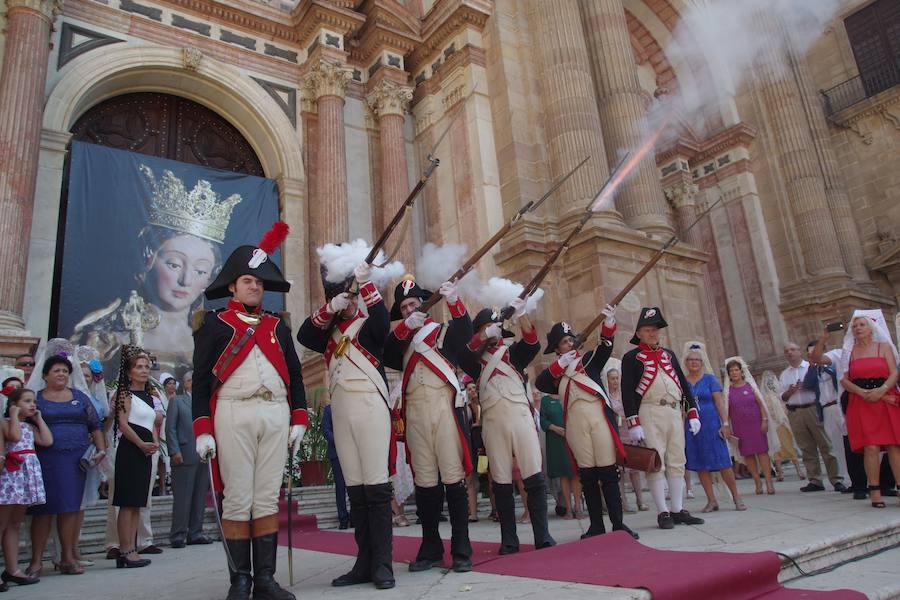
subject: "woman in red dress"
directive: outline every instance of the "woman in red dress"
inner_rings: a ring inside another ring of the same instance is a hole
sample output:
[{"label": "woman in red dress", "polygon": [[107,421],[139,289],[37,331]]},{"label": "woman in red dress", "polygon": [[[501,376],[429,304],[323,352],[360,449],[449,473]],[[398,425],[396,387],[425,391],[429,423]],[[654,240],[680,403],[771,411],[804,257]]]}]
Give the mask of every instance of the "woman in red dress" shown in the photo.
[{"label": "woman in red dress", "polygon": [[849,362],[841,383],[850,395],[846,418],[849,439],[853,451],[863,450],[870,497],[872,506],[878,508],[885,507],[879,487],[880,451],[887,451],[895,478],[900,477],[900,395],[897,388],[898,373],[896,352],[885,327],[884,331],[868,316],[855,314],[851,321],[852,348],[849,354]]}]

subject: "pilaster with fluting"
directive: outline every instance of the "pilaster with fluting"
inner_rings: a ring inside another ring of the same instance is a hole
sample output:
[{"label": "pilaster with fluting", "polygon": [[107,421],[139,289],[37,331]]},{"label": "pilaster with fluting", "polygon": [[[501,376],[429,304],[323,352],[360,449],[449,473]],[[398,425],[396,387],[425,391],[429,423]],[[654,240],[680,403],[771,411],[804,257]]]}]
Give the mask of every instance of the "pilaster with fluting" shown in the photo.
[{"label": "pilaster with fluting", "polygon": [[[600,120],[602,125],[608,160],[612,162],[623,150],[633,150],[639,147],[646,135],[646,120],[647,102],[640,86],[622,0],[583,0],[580,5],[584,31],[587,39],[596,86]],[[667,235],[673,231],[667,217],[668,212],[653,154],[651,151],[617,192],[616,204],[629,226],[649,232]]]},{"label": "pilaster with fluting", "polygon": [[52,24],[61,6],[60,0],[7,0],[5,51],[0,76],[0,272],[5,277],[0,289],[0,329],[21,330],[25,327],[22,317],[27,269],[27,260],[41,135],[43,108],[43,93],[46,80]]},{"label": "pilaster with fluting", "polygon": [[[558,0],[553,2],[533,1],[531,15],[534,31],[534,51],[538,65],[551,177],[557,180],[590,154],[590,160],[562,186],[555,196],[560,216],[570,211],[580,211],[588,200],[597,192],[609,173],[609,169],[603,142],[604,138],[592,83],[590,61],[578,8],[578,0]],[[612,213],[604,213],[607,218],[620,221],[620,217]]]},{"label": "pilaster with fluting", "polygon": [[784,67],[785,49],[779,28],[771,18],[764,18],[768,39],[754,71],[758,89],[771,124],[770,128],[774,141],[774,160],[780,167],[784,181],[788,207],[794,219],[787,236],[795,236],[801,250],[806,272],[813,277],[846,276],[840,245],[835,243],[837,235],[826,198],[825,185],[817,158],[815,146],[808,125],[799,87],[795,78]]},{"label": "pilaster with fluting", "polygon": [[[408,167],[403,131],[404,119],[413,95],[412,88],[399,85],[387,79],[381,79],[367,96],[367,104],[378,119],[379,131],[379,147],[381,155],[381,171],[380,175],[381,193],[378,202],[374,208],[374,228],[376,235],[384,229],[407,197],[409,190]],[[409,270],[412,266],[412,249],[411,238],[407,234],[401,244],[400,249],[395,258],[401,261]]]},{"label": "pilaster with fluting", "polygon": [[327,60],[320,60],[305,76],[304,84],[317,106],[317,144],[315,164],[317,197],[310,199],[310,239],[317,246],[325,242],[340,243],[346,241],[349,233],[347,202],[347,182],[344,119],[344,100],[347,87],[352,77],[352,70]]},{"label": "pilaster with fluting", "polygon": [[821,167],[826,199],[831,212],[837,238],[847,271],[857,281],[871,284],[865,261],[861,240],[851,208],[850,200],[838,164],[818,92],[813,82],[805,57],[801,56],[789,43],[788,48],[792,56],[792,64],[800,90],[804,109],[807,115],[817,159]]}]

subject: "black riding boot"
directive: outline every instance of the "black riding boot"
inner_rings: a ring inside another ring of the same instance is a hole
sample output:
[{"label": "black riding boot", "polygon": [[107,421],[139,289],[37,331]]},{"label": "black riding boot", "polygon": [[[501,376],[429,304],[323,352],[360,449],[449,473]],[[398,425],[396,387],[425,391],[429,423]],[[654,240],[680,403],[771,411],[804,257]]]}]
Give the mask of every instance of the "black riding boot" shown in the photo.
[{"label": "black riding boot", "polygon": [[253,600],[296,600],[294,594],[282,588],[274,579],[274,574],[276,570],[277,548],[277,532],[252,538],[253,564],[254,575],[253,584]]},{"label": "black riding boot", "polygon": [[501,532],[501,543],[499,551],[499,555],[505,555],[519,552],[519,539],[517,535],[515,504],[513,493],[514,486],[512,483],[506,484],[501,484],[496,482],[492,482],[492,488],[494,493],[495,505],[499,519]]},{"label": "black riding boot", "polygon": [[415,493],[417,512],[422,528],[422,541],[415,561],[409,565],[409,570],[414,572],[427,570],[435,566],[440,566],[443,562],[443,554],[444,550],[439,531],[439,518],[442,505],[443,494],[440,485],[427,488],[416,486]]},{"label": "black riding boot", "polygon": [[234,571],[229,565],[230,586],[226,600],[250,600],[252,587],[251,556],[251,543],[249,539],[226,539],[225,542],[233,563]]},{"label": "black riding boot", "polygon": [[549,533],[548,522],[547,483],[541,471],[523,480],[527,496],[527,505],[531,520],[534,538],[535,549],[541,549],[556,545],[555,541]]},{"label": "black riding boot", "polygon": [[456,572],[466,572],[471,571],[472,565],[471,561],[472,549],[469,538],[468,525],[469,510],[466,481],[464,479],[454,484],[445,486],[446,496],[451,527],[451,542],[452,570]]},{"label": "black riding boot", "polygon": [[370,536],[371,560],[370,577],[377,589],[388,589],[396,586],[392,568],[392,519],[391,500],[393,495],[391,483],[365,486]]},{"label": "black riding boot", "polygon": [[620,474],[616,465],[597,468],[600,475],[602,493],[606,504],[607,510],[612,526],[613,531],[624,531],[631,535],[634,539],[639,539],[639,535],[626,526],[623,521],[623,507],[619,483]]},{"label": "black riding boot", "polygon": [[582,539],[596,535],[606,533],[603,517],[603,510],[601,492],[599,482],[599,474],[597,468],[579,468],[579,474],[590,520],[590,525],[587,531],[581,537]]},{"label": "black riding boot", "polygon": [[364,583],[372,581],[371,574],[371,566],[372,558],[370,525],[368,516],[367,501],[364,485],[348,486],[347,490],[349,498],[351,519],[354,525],[354,537],[358,548],[356,561],[351,571],[332,580],[332,586],[339,587]]}]

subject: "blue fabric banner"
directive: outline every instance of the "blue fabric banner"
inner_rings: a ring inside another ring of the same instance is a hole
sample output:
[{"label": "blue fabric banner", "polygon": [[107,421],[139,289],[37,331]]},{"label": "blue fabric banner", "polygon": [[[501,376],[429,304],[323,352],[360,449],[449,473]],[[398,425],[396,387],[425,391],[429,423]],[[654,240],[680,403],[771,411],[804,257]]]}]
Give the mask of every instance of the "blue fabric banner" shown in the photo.
[{"label": "blue fabric banner", "polygon": [[[101,351],[108,377],[115,377],[117,351],[121,344],[136,341],[156,357],[160,370],[178,377],[190,367],[193,348],[191,315],[196,309],[221,307],[226,301],[205,302],[202,292],[214,279],[224,260],[237,245],[257,244],[265,232],[278,218],[278,193],[274,180],[202,167],[81,142],[72,143],[60,286],[57,297],[58,334],[80,344],[89,344]],[[283,294],[266,293],[264,308],[277,311],[284,308]],[[269,259],[281,266],[280,252]]]}]

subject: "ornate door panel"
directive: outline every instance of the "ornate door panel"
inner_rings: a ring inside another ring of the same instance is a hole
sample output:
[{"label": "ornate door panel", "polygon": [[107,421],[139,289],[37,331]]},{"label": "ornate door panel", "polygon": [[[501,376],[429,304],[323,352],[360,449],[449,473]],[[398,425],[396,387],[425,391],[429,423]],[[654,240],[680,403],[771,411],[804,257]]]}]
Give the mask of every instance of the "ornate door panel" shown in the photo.
[{"label": "ornate door panel", "polygon": [[80,118],[72,129],[73,139],[193,164],[258,176],[266,176],[253,149],[240,132],[218,114],[199,104],[177,96],[157,93],[133,93],[112,98],[91,108]]}]

